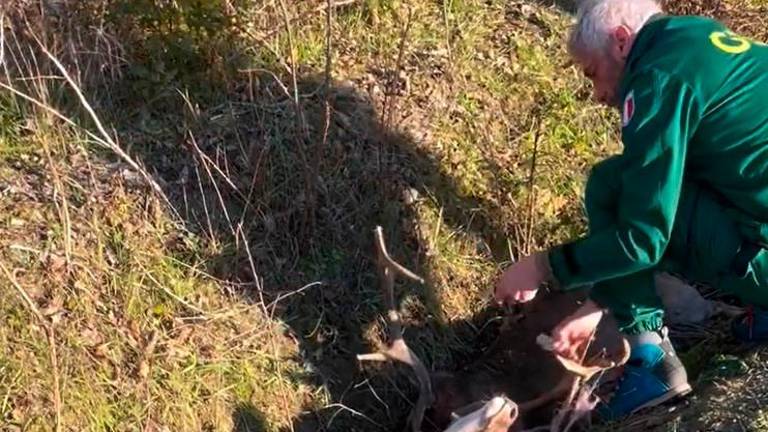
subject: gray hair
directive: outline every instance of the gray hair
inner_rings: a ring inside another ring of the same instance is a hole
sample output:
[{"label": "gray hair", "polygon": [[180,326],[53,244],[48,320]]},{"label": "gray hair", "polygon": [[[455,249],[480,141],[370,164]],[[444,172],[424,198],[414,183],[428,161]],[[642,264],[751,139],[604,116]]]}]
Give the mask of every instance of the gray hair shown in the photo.
[{"label": "gray hair", "polygon": [[634,33],[638,32],[642,27],[653,15],[662,12],[660,4],[655,0],[583,0],[578,11],[576,24],[572,29],[568,43],[568,49],[572,56],[580,57],[600,52],[606,48],[612,30],[619,26],[623,25],[627,27]]}]

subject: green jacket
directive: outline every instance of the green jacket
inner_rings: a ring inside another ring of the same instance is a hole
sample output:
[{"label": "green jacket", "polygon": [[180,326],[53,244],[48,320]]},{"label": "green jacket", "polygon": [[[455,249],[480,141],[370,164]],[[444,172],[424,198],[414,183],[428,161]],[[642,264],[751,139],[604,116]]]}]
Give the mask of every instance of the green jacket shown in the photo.
[{"label": "green jacket", "polygon": [[645,25],[638,34],[628,58],[619,91],[621,101],[623,153],[619,156],[624,164],[614,226],[553,249],[548,253],[553,275],[564,289],[626,275],[650,268],[659,263],[669,241],[684,180],[700,183],[721,197],[746,221],[768,221],[768,46],[733,34],[719,22],[701,17],[658,16]]}]

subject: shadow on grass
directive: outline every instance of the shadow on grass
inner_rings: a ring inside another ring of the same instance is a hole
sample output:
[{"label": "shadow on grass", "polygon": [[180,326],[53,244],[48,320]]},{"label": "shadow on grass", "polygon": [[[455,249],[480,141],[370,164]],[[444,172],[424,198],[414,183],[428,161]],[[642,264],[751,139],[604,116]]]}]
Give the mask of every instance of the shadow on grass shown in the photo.
[{"label": "shadow on grass", "polygon": [[[239,102],[220,126],[209,122],[188,126],[196,140],[185,144],[195,146],[226,170],[238,190],[227,188],[209,164],[214,181],[206,176],[205,162],[199,157],[181,163],[193,177],[190,182],[166,172],[165,181],[181,186],[167,191],[181,214],[206,237],[229,240],[218,255],[210,258],[210,273],[238,285],[245,301],[260,301],[261,294],[274,311],[275,317],[286,323],[300,344],[301,360],[313,372],[309,383],[329,390],[333,406],[303,415],[294,422],[294,430],[302,431],[381,429],[373,424],[389,427],[403,420],[414,398],[415,387],[407,382],[411,373],[400,366],[385,366],[382,372],[364,372],[354,356],[373,349],[368,342],[371,330],[385,312],[375,270],[372,229],[381,224],[391,253],[398,261],[422,274],[428,248],[419,234],[411,201],[414,189],[421,199],[435,199],[444,209],[444,221],[455,229],[466,229],[470,218],[474,232],[490,242],[507,237],[491,219],[485,219],[484,204],[474,197],[460,197],[452,179],[443,175],[435,159],[421,150],[409,135],[383,126],[369,96],[350,86],[335,84],[325,89],[322,76],[299,77],[300,112],[283,96],[270,103]],[[406,336],[427,364],[437,369],[452,367],[470,357],[475,348],[491,339],[494,326],[485,327],[485,338],[477,332],[489,316],[479,316],[467,321],[441,322],[439,294],[434,291],[435,276],[426,273],[427,285],[398,284],[397,295],[403,303],[409,299]],[[262,94],[274,93],[276,83],[267,76],[258,77],[267,85]],[[265,290],[258,293],[251,269],[251,258]],[[158,158],[144,158],[148,166]],[[242,237],[235,239],[232,228]],[[246,251],[243,236],[251,250]]]},{"label": "shadow on grass", "polygon": [[[308,383],[328,390],[334,405],[302,416],[294,421],[294,431],[387,429],[403,421],[417,390],[406,378],[412,374],[400,366],[385,365],[380,372],[366,372],[357,364],[356,354],[371,351],[370,332],[385,313],[375,271],[373,228],[382,225],[392,257],[421,274],[429,247],[419,233],[412,201],[414,190],[420,199],[433,199],[443,210],[444,221],[452,230],[470,229],[489,244],[497,244],[500,256],[507,237],[487,211],[494,208],[476,197],[461,196],[453,179],[443,174],[435,158],[422,150],[408,134],[382,126],[371,98],[352,86],[335,84],[325,88],[322,76],[298,76],[299,109],[279,91],[279,85],[269,73],[257,77],[262,86],[253,100],[240,94],[223,107],[206,107],[173,139],[180,144],[174,149],[150,149],[140,157],[146,166],[166,180],[166,193],[192,229],[220,245],[219,251],[208,259],[210,273],[236,286],[244,301],[259,302],[262,296],[275,317],[286,323],[300,346],[301,361],[311,372]],[[474,350],[492,338],[493,325],[484,327],[484,336],[478,332],[492,312],[464,321],[443,322],[434,274],[426,273],[426,285],[398,284],[397,295],[403,304],[408,303],[406,337],[424,361],[434,369],[451,368],[469,358]]]},{"label": "shadow on grass", "polygon": [[239,404],[232,413],[232,419],[233,427],[232,432],[262,432],[267,430],[265,420],[263,416],[253,405],[246,403],[242,404]]}]

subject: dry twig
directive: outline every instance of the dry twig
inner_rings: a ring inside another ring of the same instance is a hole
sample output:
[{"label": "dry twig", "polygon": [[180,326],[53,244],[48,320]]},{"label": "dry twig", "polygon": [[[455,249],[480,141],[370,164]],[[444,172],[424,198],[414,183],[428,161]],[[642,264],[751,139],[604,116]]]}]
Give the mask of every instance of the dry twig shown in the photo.
[{"label": "dry twig", "polygon": [[101,136],[100,142],[104,144],[143,177],[147,183],[154,191],[167,205],[179,220],[180,216],[157,182],[115,142],[105,128],[97,115],[79,87],[59,60],[38,40],[39,45],[42,50],[54,64],[66,80],[78,97],[82,106],[87,112],[93,121]]},{"label": "dry twig", "polygon": [[[35,40],[44,54],[46,55],[59,71],[64,79],[76,94],[80,103],[96,126],[98,133],[94,133],[84,128],[86,134],[96,142],[112,151],[133,169],[141,175],[150,187],[164,202],[173,213],[177,220],[181,220],[180,216],[157,182],[150,176],[148,172],[144,169],[119,146],[108,132],[83,93],[81,89],[58,58],[50,52],[43,42],[39,39],[32,28],[28,25],[29,33]],[[10,81],[6,83],[0,81],[0,88],[5,89],[43,109],[71,126],[80,127],[75,122],[45,102],[15,88]],[[40,70],[39,66],[34,69],[24,57],[27,64],[27,70]],[[0,34],[1,43],[4,47],[4,34]],[[23,51],[16,40],[18,51]],[[18,61],[14,56],[10,56],[16,61],[18,66]],[[42,83],[39,89],[42,95]],[[33,57],[36,64],[37,59]]]},{"label": "dry twig", "polygon": [[382,122],[387,130],[391,130],[395,110],[393,100],[394,92],[392,87],[403,68],[403,64],[406,46],[412,22],[413,14],[413,9],[409,6],[407,7],[408,13],[407,18],[401,34],[397,60],[395,64],[394,75],[388,84],[388,88],[385,95],[384,103],[382,113]]},{"label": "dry twig", "polygon": [[528,191],[529,195],[528,204],[527,231],[525,238],[525,254],[527,255],[531,253],[532,246],[534,219],[534,211],[536,204],[536,196],[534,184],[535,178],[535,172],[537,164],[537,159],[542,126],[541,125],[542,121],[539,117],[535,117],[534,124],[535,131],[533,143],[533,151],[528,181]]}]

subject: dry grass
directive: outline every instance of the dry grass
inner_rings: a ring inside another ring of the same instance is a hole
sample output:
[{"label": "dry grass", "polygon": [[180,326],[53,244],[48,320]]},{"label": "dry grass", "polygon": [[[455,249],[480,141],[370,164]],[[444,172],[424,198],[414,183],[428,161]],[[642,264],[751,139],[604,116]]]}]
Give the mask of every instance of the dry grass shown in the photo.
[{"label": "dry grass", "polygon": [[[182,430],[387,430],[401,422],[414,399],[414,387],[401,368],[361,369],[354,356],[382,343],[384,332],[373,263],[372,228],[383,225],[393,257],[427,277],[426,287],[398,286],[409,342],[432,370],[452,368],[466,360],[492,336],[487,298],[498,268],[521,254],[577,235],[584,230],[579,202],[584,173],[595,160],[619,149],[614,114],[592,106],[585,82],[566,60],[561,40],[569,19],[559,8],[534,1],[478,0],[427,1],[363,0],[336,5],[329,15],[326,1],[259,1],[167,2],[104,0],[94,7],[48,5],[18,0],[3,18],[4,86],[17,92],[0,93],[0,261],[9,272],[0,281],[0,418],[3,428],[30,430]],[[757,16],[731,8],[748,25]]]},{"label": "dry grass", "polygon": [[[126,186],[123,176],[131,171],[123,166],[83,169],[95,163],[82,153],[67,154],[58,143],[49,142],[56,152],[51,160],[31,158],[5,169],[0,179],[4,192],[2,212],[6,217],[2,239],[2,261],[44,317],[36,321],[5,277],[2,283],[2,358],[4,398],[3,420],[27,430],[48,430],[57,416],[51,387],[57,379],[61,384],[61,430],[162,430],[228,430],[233,421],[233,407],[242,404],[259,407],[263,420],[276,427],[288,424],[284,412],[298,412],[310,399],[313,391],[302,383],[303,369],[294,342],[279,322],[268,319],[260,305],[247,305],[227,292],[228,286],[204,274],[202,256],[188,255],[181,263],[178,252],[201,254],[164,214],[160,201],[147,194],[148,189]],[[71,233],[65,232],[52,198],[55,193],[70,195]],[[59,368],[53,368],[45,333],[48,328],[55,329]],[[58,191],[52,190],[50,160],[68,187]],[[48,131],[42,136],[31,136],[31,140],[74,139],[73,135]],[[68,262],[63,252],[64,235],[69,235],[73,253]],[[264,380],[269,375],[279,379]]]}]

